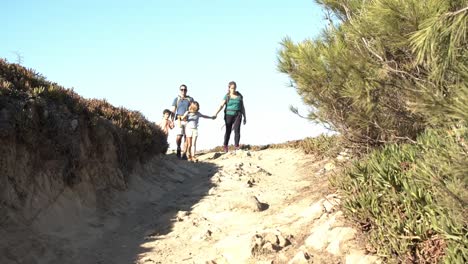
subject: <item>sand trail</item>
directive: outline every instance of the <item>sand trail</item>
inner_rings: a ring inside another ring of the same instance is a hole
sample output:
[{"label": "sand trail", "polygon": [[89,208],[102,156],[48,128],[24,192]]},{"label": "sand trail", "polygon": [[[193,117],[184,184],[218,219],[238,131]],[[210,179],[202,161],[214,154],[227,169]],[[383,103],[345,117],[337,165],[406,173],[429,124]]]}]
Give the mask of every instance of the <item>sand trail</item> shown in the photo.
[{"label": "sand trail", "polygon": [[[175,193],[170,193],[159,202],[143,206],[123,222],[121,229],[111,240],[117,244],[112,247],[106,247],[101,253],[102,263],[130,263],[125,261],[144,263],[375,263],[378,259],[367,255],[355,240],[357,231],[345,224],[342,212],[338,210],[339,198],[330,190],[325,167],[327,160],[315,160],[313,156],[304,155],[301,151],[290,149],[274,149],[255,152],[241,151],[226,154],[210,153],[200,156],[200,163],[190,163],[176,160],[170,161],[178,164],[172,173],[181,178],[175,184],[184,185]],[[123,262],[119,252],[124,252],[129,241],[139,245],[138,252],[133,252]],[[170,224],[165,220],[161,221],[159,216],[168,214]],[[139,231],[129,237],[130,226]]]},{"label": "sand trail", "polygon": [[[30,226],[15,226],[14,230],[9,228],[0,231],[5,246],[0,257],[0,263],[110,263],[115,264],[186,263],[233,264],[254,263],[378,263],[378,259],[368,254],[357,241],[358,232],[347,224],[339,207],[340,199],[329,186],[328,178],[334,167],[330,161],[319,159],[295,149],[268,149],[259,151],[238,151],[234,153],[209,153],[201,155],[197,164],[179,160],[173,155],[157,157],[144,165],[135,169],[128,182],[128,188],[124,191],[99,191],[97,210],[80,204],[71,196],[63,195],[58,197],[56,202],[40,215],[38,222]],[[63,219],[74,220],[65,223]]]}]

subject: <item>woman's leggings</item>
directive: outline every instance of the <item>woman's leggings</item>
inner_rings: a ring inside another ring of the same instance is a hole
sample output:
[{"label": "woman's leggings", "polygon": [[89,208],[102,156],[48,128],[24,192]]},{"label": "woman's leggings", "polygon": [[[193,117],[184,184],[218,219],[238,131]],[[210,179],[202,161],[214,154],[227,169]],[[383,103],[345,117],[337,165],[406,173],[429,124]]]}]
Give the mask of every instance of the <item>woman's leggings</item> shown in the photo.
[{"label": "woman's leggings", "polygon": [[224,146],[228,145],[232,129],[235,133],[234,141],[235,139],[235,147],[239,146],[240,136],[240,130],[242,118],[242,114],[238,113],[240,114],[232,115],[225,115],[225,124],[226,130],[224,138]]}]

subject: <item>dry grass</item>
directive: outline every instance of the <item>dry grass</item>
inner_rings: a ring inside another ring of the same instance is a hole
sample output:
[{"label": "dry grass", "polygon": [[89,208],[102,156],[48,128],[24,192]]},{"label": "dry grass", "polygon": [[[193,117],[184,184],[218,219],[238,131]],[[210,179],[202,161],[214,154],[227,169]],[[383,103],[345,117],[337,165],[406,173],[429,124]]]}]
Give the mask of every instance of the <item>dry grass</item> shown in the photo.
[{"label": "dry grass", "polygon": [[[80,96],[71,89],[67,89],[57,84],[46,80],[46,78],[32,69],[28,69],[17,64],[12,64],[3,59],[0,59],[0,95],[4,104],[28,105],[41,110],[41,115],[49,111],[61,111],[77,118],[82,117],[88,121],[90,126],[96,125],[100,119],[104,119],[108,120],[125,135],[131,148],[138,150],[136,154],[149,153],[165,153],[168,147],[165,135],[154,123],[150,122],[139,111],[133,111],[120,107],[116,107],[112,105],[105,100],[91,99],[86,99]],[[30,122],[22,118],[16,118],[18,123],[16,127],[26,127],[22,122]],[[14,113],[19,115],[22,113]]]},{"label": "dry grass", "polygon": [[[344,149],[344,145],[343,141],[340,136],[336,135],[329,136],[327,135],[322,135],[312,138],[306,138],[301,140],[297,140],[289,141],[283,143],[262,145],[255,145],[245,144],[240,146],[240,149],[245,150],[257,151],[261,150],[270,149],[279,149],[288,148],[301,149],[307,154],[313,154],[317,156],[322,158],[327,157],[335,157]],[[223,146],[219,146],[207,151],[208,152],[220,152],[224,151]],[[233,145],[229,146],[229,150],[232,151],[235,149]]]}]

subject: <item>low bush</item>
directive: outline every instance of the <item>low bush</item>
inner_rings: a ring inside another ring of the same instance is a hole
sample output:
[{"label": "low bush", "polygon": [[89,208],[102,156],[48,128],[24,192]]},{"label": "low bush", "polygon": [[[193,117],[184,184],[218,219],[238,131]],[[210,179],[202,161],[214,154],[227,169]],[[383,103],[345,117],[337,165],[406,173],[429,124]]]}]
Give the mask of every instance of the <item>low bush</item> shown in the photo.
[{"label": "low bush", "polygon": [[[166,136],[154,123],[147,120],[141,112],[128,110],[122,107],[116,107],[112,105],[105,100],[93,99],[86,99],[80,96],[71,89],[67,89],[55,83],[46,80],[46,78],[32,69],[28,69],[17,64],[8,63],[5,59],[0,59],[0,110],[8,104],[16,105],[18,109],[24,108],[28,105],[36,106],[41,109],[45,114],[49,111],[62,112],[69,114],[69,118],[77,118],[84,117],[88,121],[87,126],[91,126],[96,125],[99,119],[105,119],[110,121],[119,131],[124,139],[125,147],[132,156],[131,158],[140,158],[144,156],[149,156],[166,152],[168,147]],[[23,127],[22,121],[26,122],[29,117],[23,118],[15,117],[18,123],[13,125],[17,128],[17,133],[22,133],[18,128]],[[24,117],[24,113],[16,112],[15,115]]]},{"label": "low bush", "polygon": [[466,207],[468,200],[468,146],[466,142],[468,131],[465,127],[451,129],[429,130],[419,136],[415,144],[388,145],[371,153],[368,157],[356,163],[342,174],[334,182],[344,195],[343,205],[350,216],[360,223],[364,231],[368,231],[370,242],[376,247],[377,253],[391,261],[425,263],[434,263],[442,261],[446,263],[468,263],[468,212]]}]

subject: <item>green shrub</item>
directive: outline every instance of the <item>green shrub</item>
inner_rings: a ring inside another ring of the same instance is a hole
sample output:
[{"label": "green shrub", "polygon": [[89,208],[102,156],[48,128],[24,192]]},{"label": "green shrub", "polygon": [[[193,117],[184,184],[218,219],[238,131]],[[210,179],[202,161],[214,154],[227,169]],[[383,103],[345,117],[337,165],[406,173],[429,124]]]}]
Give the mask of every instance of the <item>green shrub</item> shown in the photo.
[{"label": "green shrub", "polygon": [[464,127],[456,129],[429,130],[418,137],[417,144],[389,145],[375,151],[334,180],[344,195],[344,207],[349,215],[358,221],[368,233],[371,243],[375,245],[379,255],[395,260],[423,263],[433,263],[443,259],[445,263],[466,263],[468,259],[468,214],[466,205],[468,201],[468,146],[465,141],[468,137],[468,130]]},{"label": "green shrub", "polygon": [[321,136],[310,138],[306,138],[299,143],[299,147],[304,150],[305,154],[313,154],[322,157],[335,157],[343,150],[344,146],[343,141],[341,136],[335,135],[330,136],[326,135],[319,135]]},{"label": "green shrub", "polygon": [[466,120],[468,111],[467,83],[468,79],[468,52],[466,48],[468,17],[465,1],[453,0],[449,1],[443,0],[379,0],[373,1],[351,0],[316,0],[336,18],[329,21],[330,25],[319,37],[295,43],[287,37],[282,43],[282,48],[279,53],[279,70],[289,75],[295,88],[305,103],[311,107],[309,118],[328,125],[346,138],[350,142],[360,144],[365,147],[397,142],[408,142],[415,139],[428,125],[439,125],[454,121]]}]

